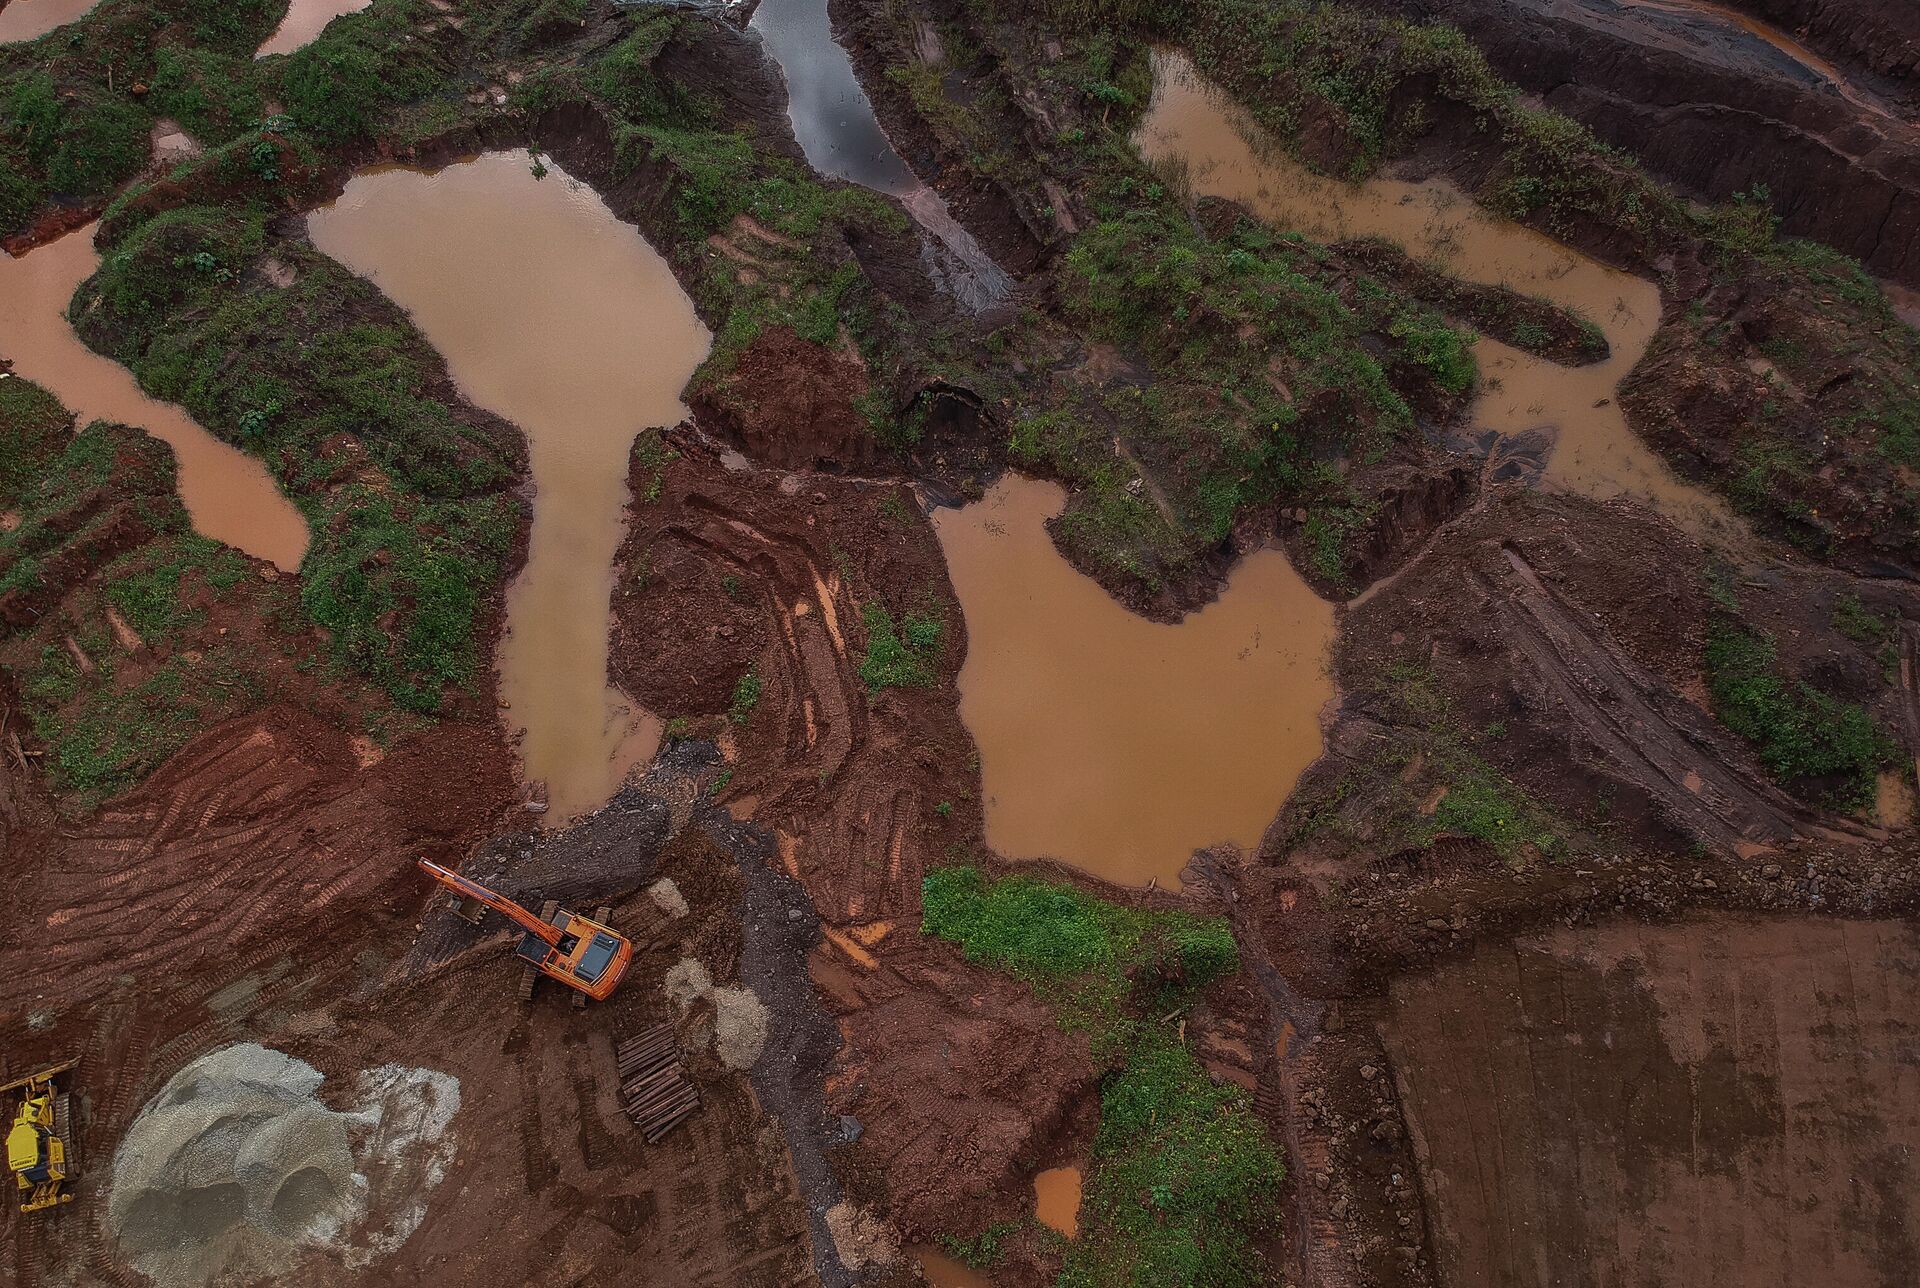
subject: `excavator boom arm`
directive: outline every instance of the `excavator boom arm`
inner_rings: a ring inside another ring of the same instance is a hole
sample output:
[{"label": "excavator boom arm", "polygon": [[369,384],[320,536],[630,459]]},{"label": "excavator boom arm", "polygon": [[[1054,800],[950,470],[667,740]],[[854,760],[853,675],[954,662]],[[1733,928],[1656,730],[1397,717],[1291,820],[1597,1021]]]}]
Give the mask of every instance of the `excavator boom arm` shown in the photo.
[{"label": "excavator boom arm", "polygon": [[546,923],[517,903],[476,882],[424,858],[419,858],[418,865],[437,881],[463,897],[472,899],[504,915],[528,932],[550,944],[557,944],[563,935],[560,928]]}]

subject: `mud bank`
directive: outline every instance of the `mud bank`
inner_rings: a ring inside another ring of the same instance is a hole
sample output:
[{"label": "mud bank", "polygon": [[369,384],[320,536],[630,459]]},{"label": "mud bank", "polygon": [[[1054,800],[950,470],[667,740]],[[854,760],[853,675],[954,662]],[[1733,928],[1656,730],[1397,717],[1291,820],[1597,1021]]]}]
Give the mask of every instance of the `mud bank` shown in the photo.
[{"label": "mud bank", "polygon": [[1847,93],[1886,103],[1900,92],[1867,73],[1840,72],[1844,79],[1868,82],[1859,91],[1847,90],[1725,17],[1687,7],[1618,4],[1611,0],[1541,0],[1495,5],[1478,0],[1406,0],[1388,7],[1416,18],[1442,20],[1460,28],[1505,76],[1690,192],[1720,201],[1762,187],[1787,233],[1819,240],[1859,259],[1877,274],[1911,286],[1920,280],[1920,136],[1897,105],[1861,107]]}]

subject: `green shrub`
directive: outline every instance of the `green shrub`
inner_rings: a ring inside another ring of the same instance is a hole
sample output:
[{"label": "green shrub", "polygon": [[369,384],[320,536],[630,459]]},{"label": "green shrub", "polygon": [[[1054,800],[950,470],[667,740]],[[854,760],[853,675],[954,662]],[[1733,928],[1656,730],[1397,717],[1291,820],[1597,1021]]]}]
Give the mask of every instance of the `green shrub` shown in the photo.
[{"label": "green shrub", "polygon": [[872,601],[863,606],[862,615],[868,638],[866,655],[858,670],[871,695],[889,687],[930,687],[936,679],[933,663],[941,648],[942,626],[937,617],[921,613],[907,613],[903,623],[903,632],[897,632],[893,617],[882,603]]},{"label": "green shrub", "polygon": [[730,720],[735,724],[745,724],[758,704],[762,693],[763,683],[756,670],[751,668],[738,680],[733,693],[729,715]]},{"label": "green shrub", "polygon": [[1779,674],[1774,641],[1721,620],[1710,629],[1706,652],[1708,682],[1715,713],[1727,727],[1753,744],[1770,772],[1787,784],[1804,786],[1815,781],[1836,783],[1829,794],[1840,805],[1858,807],[1872,800],[1878,771],[1892,763],[1896,747],[1867,710]]}]

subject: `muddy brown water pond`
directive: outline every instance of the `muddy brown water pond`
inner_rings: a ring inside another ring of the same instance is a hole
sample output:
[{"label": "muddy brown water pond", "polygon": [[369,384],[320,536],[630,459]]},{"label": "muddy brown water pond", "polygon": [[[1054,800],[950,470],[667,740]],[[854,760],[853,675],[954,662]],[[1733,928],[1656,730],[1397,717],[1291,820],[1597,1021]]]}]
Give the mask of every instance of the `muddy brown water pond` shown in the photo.
[{"label": "muddy brown water pond", "polygon": [[1009,277],[952,214],[943,198],[914,174],[890,143],[855,73],[849,55],[833,38],[826,0],[760,0],[750,23],[780,68],[788,90],[790,120],[795,137],[810,165],[820,174],[851,182],[899,200],[927,235],[921,242],[933,277],[967,308],[979,313],[1005,301],[1013,288]]},{"label": "muddy brown water pond", "polygon": [[918,1263],[928,1283],[935,1288],[994,1288],[989,1278],[942,1251],[931,1246],[921,1246],[908,1249],[910,1254]]},{"label": "muddy brown water pond", "polygon": [[1583,315],[1604,331],[1612,348],[1608,361],[1577,368],[1561,366],[1484,337],[1474,345],[1483,385],[1470,413],[1474,424],[1508,435],[1548,426],[1557,434],[1544,476],[1549,484],[1598,499],[1628,496],[1649,504],[1695,538],[1737,543],[1746,529],[1721,500],[1679,478],[1628,426],[1616,400],[1617,385],[1641,359],[1660,321],[1661,305],[1656,284],[1606,266],[1523,226],[1488,215],[1458,189],[1442,180],[1411,183],[1379,178],[1357,186],[1315,175],[1293,160],[1223,93],[1203,80],[1182,53],[1161,50],[1154,55],[1155,82],[1150,108],[1135,141],[1148,161],[1184,177],[1194,194],[1235,200],[1274,225],[1323,241],[1379,236],[1463,281],[1508,287]]},{"label": "muddy brown water pond", "polygon": [[492,152],[434,172],[384,166],[355,176],[336,203],[313,212],[308,222],[317,247],[372,280],[404,309],[447,360],[451,374],[468,399],[513,421],[527,435],[535,496],[527,565],[507,591],[507,630],[498,652],[499,690],[527,778],[546,787],[549,823],[565,822],[607,802],[630,768],[652,756],[661,724],[611,687],[607,672],[614,557],[623,534],[629,450],[641,429],[673,425],[686,415],[681,393],[712,341],[666,263],[635,228],[618,220],[596,193],[552,165],[536,180],[526,151]]},{"label": "muddy brown water pond", "polygon": [[1121,884],[1173,886],[1194,849],[1223,841],[1250,848],[1323,746],[1319,714],[1333,694],[1326,662],[1334,618],[1278,550],[1260,550],[1239,562],[1218,598],[1177,625],[1156,623],[1129,612],[1059,554],[1044,525],[1064,507],[1064,492],[1052,484],[1008,474],[977,503],[935,515],[936,529],[965,618],[970,646],[959,680],[960,712],[980,748],[987,841],[1011,859],[1053,857]]},{"label": "muddy brown water pond", "polygon": [[298,569],[310,540],[306,521],[260,460],[214,437],[177,406],[147,397],[127,368],[87,347],[67,322],[66,311],[75,290],[98,266],[91,224],[15,259],[0,252],[0,356],[11,360],[18,375],[50,389],[84,425],[96,418],[136,427],[167,443],[176,455],[179,492],[196,532],[289,571]]},{"label": "muddy brown water pond", "polygon": [[1043,1225],[1070,1239],[1077,1237],[1082,1185],[1082,1176],[1079,1168],[1068,1166],[1044,1170],[1035,1175],[1035,1218]]},{"label": "muddy brown water pond", "polygon": [[99,0],[11,0],[0,12],[0,44],[30,40],[85,16],[98,4]]},{"label": "muddy brown water pond", "polygon": [[255,58],[289,54],[312,42],[334,18],[361,11],[370,6],[372,0],[292,0],[287,12],[280,25],[256,53]]}]

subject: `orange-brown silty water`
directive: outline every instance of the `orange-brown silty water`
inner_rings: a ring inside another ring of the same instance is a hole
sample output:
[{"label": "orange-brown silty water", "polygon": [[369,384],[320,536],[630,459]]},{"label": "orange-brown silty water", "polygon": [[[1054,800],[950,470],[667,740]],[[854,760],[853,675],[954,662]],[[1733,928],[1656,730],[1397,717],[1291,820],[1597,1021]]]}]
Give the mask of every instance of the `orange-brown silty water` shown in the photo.
[{"label": "orange-brown silty water", "polygon": [[1490,216],[1444,180],[1414,184],[1379,178],[1357,186],[1314,175],[1292,160],[1223,94],[1200,78],[1182,53],[1156,52],[1154,98],[1135,140],[1147,160],[1183,173],[1194,194],[1230,198],[1277,226],[1323,241],[1380,237],[1458,278],[1540,297],[1588,318],[1605,332],[1612,350],[1607,362],[1566,368],[1483,337],[1475,346],[1483,387],[1470,413],[1474,424],[1509,434],[1551,425],[1558,434],[1545,474],[1549,483],[1594,498],[1629,496],[1648,503],[1695,537],[1734,541],[1745,530],[1722,501],[1683,481],[1629,428],[1618,405],[1617,386],[1643,355],[1661,319],[1659,289],[1649,281],[1609,268],[1521,225]]},{"label": "orange-brown silty water", "polygon": [[88,348],[68,324],[65,312],[77,286],[97,268],[91,225],[14,259],[0,252],[0,356],[12,361],[16,373],[49,389],[84,424],[96,419],[122,423],[145,431],[170,445],[177,460],[179,492],[196,531],[290,572],[298,568],[308,545],[309,531],[303,516],[277,485],[260,460],[214,437],[178,407],[146,396],[128,369]]},{"label": "orange-brown silty water", "polygon": [[257,58],[291,53],[312,42],[335,17],[365,10],[372,0],[291,0],[288,10],[279,26],[255,54]]},{"label": "orange-brown silty water", "polygon": [[323,251],[369,277],[406,310],[443,355],[466,397],[518,424],[527,436],[535,492],[528,562],[507,592],[507,632],[498,654],[500,691],[527,777],[547,787],[550,822],[564,822],[607,802],[630,767],[652,756],[661,725],[610,686],[608,648],[614,556],[623,535],[628,455],[639,430],[674,424],[687,414],[680,394],[712,341],[665,262],[635,229],[619,221],[597,195],[556,168],[535,180],[527,152],[494,152],[432,173],[387,167],[356,176],[336,203],[309,216],[313,240]]},{"label": "orange-brown silty water", "polygon": [[97,5],[98,0],[11,0],[0,12],[0,44],[29,40],[83,17]]},{"label": "orange-brown silty water", "polygon": [[1052,484],[1008,474],[979,503],[935,515],[936,528],[965,617],[970,645],[960,679],[960,712],[980,748],[987,841],[1012,858],[1056,858],[1122,884],[1174,886],[1194,849],[1220,842],[1252,846],[1322,746],[1319,714],[1333,693],[1326,663],[1334,616],[1277,550],[1258,551],[1239,562],[1217,600],[1176,625],[1158,624],[1129,612],[1059,555],[1044,524],[1064,507],[1064,492]]}]

